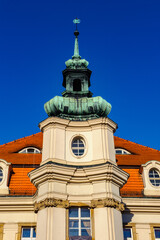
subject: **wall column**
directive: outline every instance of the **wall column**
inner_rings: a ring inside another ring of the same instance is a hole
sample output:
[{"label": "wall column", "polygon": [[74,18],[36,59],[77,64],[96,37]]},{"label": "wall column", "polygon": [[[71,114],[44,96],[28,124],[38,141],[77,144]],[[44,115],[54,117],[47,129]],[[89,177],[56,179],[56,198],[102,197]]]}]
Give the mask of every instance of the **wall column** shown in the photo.
[{"label": "wall column", "polygon": [[36,240],[59,240],[66,240],[66,210],[65,208],[51,207],[47,207],[43,209],[38,211],[37,222],[37,235]]},{"label": "wall column", "polygon": [[94,217],[95,235],[95,240],[123,240],[123,231],[122,220],[122,216],[120,211],[116,209],[108,207],[104,207],[102,208],[95,208],[94,211]]}]

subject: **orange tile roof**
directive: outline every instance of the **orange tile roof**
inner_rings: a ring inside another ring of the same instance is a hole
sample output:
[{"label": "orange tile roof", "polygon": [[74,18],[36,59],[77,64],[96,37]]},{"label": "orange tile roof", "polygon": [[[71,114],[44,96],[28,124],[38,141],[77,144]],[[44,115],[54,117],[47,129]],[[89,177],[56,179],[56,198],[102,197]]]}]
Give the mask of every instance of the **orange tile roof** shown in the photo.
[{"label": "orange tile roof", "polygon": [[41,154],[33,154],[19,153],[17,152],[26,147],[32,146],[41,150],[42,148],[43,135],[40,131],[40,133],[34,134],[30,136],[19,139],[0,146],[0,158],[5,160],[13,164],[40,164],[41,160]]},{"label": "orange tile roof", "polygon": [[122,170],[123,170],[129,174],[130,175],[128,180],[126,184],[121,188],[120,192],[122,197],[143,197],[143,189],[144,187],[142,177],[140,173],[139,172],[139,168],[133,169],[135,168],[122,168]]},{"label": "orange tile roof", "polygon": [[34,195],[36,191],[36,187],[31,183],[29,178],[27,174],[35,168],[28,168],[22,167],[20,168],[13,168],[13,172],[11,177],[9,187],[10,191],[10,195]]},{"label": "orange tile roof", "polygon": [[115,147],[118,148],[122,148],[127,150],[133,154],[123,155],[116,155],[117,163],[118,165],[131,166],[139,166],[151,160],[155,160],[160,161],[160,151],[144,146],[124,139],[118,137],[114,137],[115,143]]},{"label": "orange tile roof", "polygon": [[[10,195],[32,195],[36,193],[36,189],[31,182],[27,174],[36,167],[34,165],[39,165],[41,161],[41,154],[33,154],[19,153],[17,152],[26,147],[33,146],[39,149],[42,149],[43,134],[41,133],[34,134],[0,146],[0,158],[12,163],[13,169],[9,183]],[[143,197],[143,188],[144,188],[143,184],[142,177],[139,170],[141,165],[145,163],[150,160],[155,160],[160,161],[160,151],[147,147],[135,143],[118,137],[114,137],[115,145],[116,148],[122,148],[127,150],[133,154],[126,155],[116,155],[117,162],[118,166],[128,173],[130,176],[127,182],[120,191],[122,197]]]}]

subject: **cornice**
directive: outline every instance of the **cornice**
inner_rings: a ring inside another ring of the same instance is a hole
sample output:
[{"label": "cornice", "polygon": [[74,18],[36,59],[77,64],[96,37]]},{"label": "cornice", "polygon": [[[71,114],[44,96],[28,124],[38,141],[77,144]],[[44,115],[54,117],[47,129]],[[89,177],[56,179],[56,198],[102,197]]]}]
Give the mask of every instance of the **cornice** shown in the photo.
[{"label": "cornice", "polygon": [[70,166],[60,164],[56,164],[51,162],[40,166],[40,167],[30,172],[28,175],[30,177],[31,181],[36,187],[41,183],[50,180],[56,180],[68,183],[88,183],[105,180],[108,181],[113,182],[118,185],[117,186],[121,187],[127,180],[129,175],[115,165],[108,162],[103,164],[97,165],[96,166],[92,165],[78,167],[69,165]]},{"label": "cornice", "polygon": [[90,131],[91,127],[92,129],[96,128],[100,128],[103,126],[109,127],[112,131],[115,131],[118,127],[116,123],[109,118],[107,117],[103,117],[95,119],[84,121],[72,121],[64,119],[57,117],[49,117],[43,121],[39,123],[39,127],[43,132],[44,128],[47,129],[54,126],[60,128],[67,128],[67,129],[72,131],[72,128],[75,132],[75,129],[81,131],[83,130],[81,129],[85,129],[86,131]]},{"label": "cornice", "polygon": [[33,195],[32,197],[17,197],[13,196],[11,197],[0,197],[0,211],[30,211],[34,211],[34,199]]},{"label": "cornice", "polygon": [[138,212],[160,214],[160,198],[123,198],[122,201],[123,201],[125,205],[125,209],[124,213],[132,212],[133,213]]}]

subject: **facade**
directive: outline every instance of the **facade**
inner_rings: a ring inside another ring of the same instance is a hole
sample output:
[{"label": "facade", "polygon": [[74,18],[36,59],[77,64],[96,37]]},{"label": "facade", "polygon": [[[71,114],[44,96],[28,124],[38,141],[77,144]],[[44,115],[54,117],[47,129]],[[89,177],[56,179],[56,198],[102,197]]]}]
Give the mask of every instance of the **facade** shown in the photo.
[{"label": "facade", "polygon": [[107,117],[111,110],[111,105],[101,97],[93,97],[89,89],[91,72],[88,68],[88,62],[79,56],[78,39],[79,31],[74,31],[75,39],[74,57],[66,62],[66,68],[63,72],[63,85],[65,89],[61,96],[56,96],[45,104],[45,110],[49,117],[39,124],[41,132],[0,146],[0,240],[103,240],[160,240],[160,151],[143,146],[114,136],[117,124]]}]

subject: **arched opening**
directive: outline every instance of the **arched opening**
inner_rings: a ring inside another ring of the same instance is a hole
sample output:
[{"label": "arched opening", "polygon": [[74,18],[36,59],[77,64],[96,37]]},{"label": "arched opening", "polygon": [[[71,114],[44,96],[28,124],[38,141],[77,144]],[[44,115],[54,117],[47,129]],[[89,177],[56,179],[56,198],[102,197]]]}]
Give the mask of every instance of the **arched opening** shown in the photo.
[{"label": "arched opening", "polygon": [[80,79],[75,79],[73,82],[73,91],[81,91],[81,83]]}]

